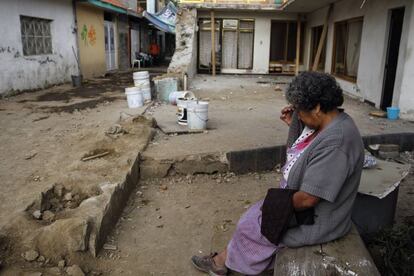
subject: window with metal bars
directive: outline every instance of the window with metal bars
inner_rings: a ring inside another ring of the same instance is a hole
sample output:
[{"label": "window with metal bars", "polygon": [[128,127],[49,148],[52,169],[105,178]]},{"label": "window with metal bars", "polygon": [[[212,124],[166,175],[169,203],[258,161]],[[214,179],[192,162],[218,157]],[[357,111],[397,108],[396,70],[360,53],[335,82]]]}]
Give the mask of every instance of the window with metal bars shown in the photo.
[{"label": "window with metal bars", "polygon": [[23,49],[23,54],[26,56],[37,55],[52,54],[51,24],[52,20],[38,18],[25,16],[20,16],[21,30],[21,34]]}]

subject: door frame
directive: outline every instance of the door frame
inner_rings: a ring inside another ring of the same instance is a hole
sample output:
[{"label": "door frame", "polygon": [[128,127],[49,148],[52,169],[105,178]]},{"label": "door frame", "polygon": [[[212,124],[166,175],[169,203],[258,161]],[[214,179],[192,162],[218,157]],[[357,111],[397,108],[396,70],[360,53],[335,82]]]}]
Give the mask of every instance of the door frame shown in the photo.
[{"label": "door frame", "polygon": [[401,40],[403,35],[404,27],[404,20],[406,17],[406,6],[399,6],[401,7],[396,7],[389,10],[387,33],[385,56],[383,68],[383,82],[381,92],[381,96],[379,104],[379,107],[384,110],[386,109],[386,103],[384,103],[385,99],[385,93],[387,78],[387,66],[390,52],[390,48],[392,36],[393,13],[395,11],[401,9],[403,10],[403,19],[401,25],[401,32],[400,39],[398,47],[398,53],[396,63],[396,71],[394,77],[394,83],[392,89],[391,101],[390,105],[392,105],[394,101],[395,95],[395,82],[397,78],[398,69],[399,65],[399,60],[401,52]]},{"label": "door frame", "polygon": [[[113,52],[114,58],[114,64],[113,64],[110,62],[109,62],[111,66],[108,65],[107,54],[106,49],[105,51],[105,57],[106,67],[107,71],[111,71],[116,70],[118,69],[118,65],[117,42],[117,32],[116,23],[112,21],[105,20],[104,23],[104,31],[105,33],[107,27],[108,29],[108,36],[109,42],[110,40],[110,35],[109,28],[113,28],[114,44],[114,48]],[[110,42],[108,44],[110,50]],[[110,57],[109,60],[111,60]]]}]

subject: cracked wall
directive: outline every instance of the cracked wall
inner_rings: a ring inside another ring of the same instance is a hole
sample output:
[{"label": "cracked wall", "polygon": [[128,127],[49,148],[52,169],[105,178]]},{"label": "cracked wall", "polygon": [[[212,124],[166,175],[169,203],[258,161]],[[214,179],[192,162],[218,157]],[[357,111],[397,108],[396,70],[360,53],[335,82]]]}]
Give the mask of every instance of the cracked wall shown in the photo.
[{"label": "cracked wall", "polygon": [[176,49],[168,69],[168,73],[181,74],[187,73],[189,77],[193,77],[197,71],[197,34],[197,13],[196,9],[180,9],[176,26]]},{"label": "cracked wall", "polygon": [[[1,2],[0,17],[2,21],[0,48],[0,94],[7,94],[24,90],[44,88],[54,84],[62,83],[70,81],[71,75],[77,73],[77,65],[72,50],[72,46],[76,49],[76,38],[73,32],[75,27],[73,14],[72,1],[67,0],[63,1],[55,1],[51,0],[35,1],[24,0],[20,1],[6,0]],[[20,17],[21,15],[52,20],[51,25],[52,47],[53,51],[52,54],[42,55],[24,56],[21,35]]]}]

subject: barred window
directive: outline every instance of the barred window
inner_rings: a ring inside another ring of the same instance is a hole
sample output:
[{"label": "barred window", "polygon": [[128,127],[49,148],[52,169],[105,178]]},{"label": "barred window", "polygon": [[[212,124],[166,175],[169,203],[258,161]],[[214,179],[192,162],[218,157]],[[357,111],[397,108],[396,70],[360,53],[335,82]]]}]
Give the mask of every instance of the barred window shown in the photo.
[{"label": "barred window", "polygon": [[51,20],[44,19],[25,16],[20,16],[21,28],[21,33],[23,49],[23,54],[26,56],[34,55],[51,54],[52,52],[51,27]]}]

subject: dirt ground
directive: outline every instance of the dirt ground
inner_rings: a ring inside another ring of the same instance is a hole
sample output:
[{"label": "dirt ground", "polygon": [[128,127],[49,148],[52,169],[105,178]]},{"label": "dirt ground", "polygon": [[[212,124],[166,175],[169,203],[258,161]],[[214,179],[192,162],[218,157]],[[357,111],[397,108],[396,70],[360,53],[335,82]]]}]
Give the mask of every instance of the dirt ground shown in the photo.
[{"label": "dirt ground", "polygon": [[[128,134],[110,137],[104,133],[122,119],[143,113],[145,108],[132,110],[127,108],[122,88],[132,85],[131,73],[126,73],[90,81],[81,89],[73,89],[65,85],[0,100],[0,148],[1,152],[0,161],[0,228],[28,206],[39,193],[54,183],[59,183],[69,186],[91,187],[106,181],[118,181],[130,166],[130,160],[146,147],[150,135],[138,125],[122,123]],[[109,238],[108,243],[116,245],[117,250],[103,250],[96,261],[86,257],[85,271],[101,271],[105,275],[201,275],[188,264],[192,254],[200,254],[222,249],[228,241],[239,217],[250,204],[263,197],[267,189],[277,184],[279,175],[273,172],[240,176],[229,175],[210,175],[184,176],[141,182],[140,188],[134,193],[113,235]],[[288,128],[278,121],[280,108],[285,105],[283,90],[289,78],[217,76],[197,76],[190,86],[196,95],[210,101],[210,129],[205,133],[190,135],[167,135],[159,131],[144,154],[159,159],[199,153],[222,152],[283,144],[286,138]],[[346,99],[345,109],[354,117],[363,134],[371,134],[414,131],[414,124],[402,120],[391,122],[384,119],[372,118],[367,114],[374,109],[356,100]],[[414,180],[412,176],[403,184],[400,193],[401,200],[397,211],[398,219],[413,216],[412,196]],[[147,110],[146,114],[155,116],[162,130],[175,124],[176,107],[161,104]],[[110,152],[107,156],[86,162],[80,160],[94,149]],[[15,267],[11,267],[4,275],[17,275]],[[44,275],[48,275],[47,270],[43,270]]]},{"label": "dirt ground", "polygon": [[[125,118],[142,113],[143,109],[131,110],[127,108],[123,93],[123,87],[131,85],[132,81],[129,74],[124,74],[88,82],[83,88],[73,89],[68,85],[60,86],[41,91],[23,94],[0,101],[0,127],[2,131],[0,138],[0,174],[1,182],[0,207],[0,227],[24,209],[47,187],[55,183],[71,186],[93,186],[106,181],[117,181],[125,176],[124,172],[130,168],[130,163],[147,144],[149,134],[137,124],[123,124],[128,133],[124,135],[106,135],[108,129],[117,125],[121,118]],[[80,159],[93,151],[100,152],[108,152],[108,156],[84,162]]]}]

